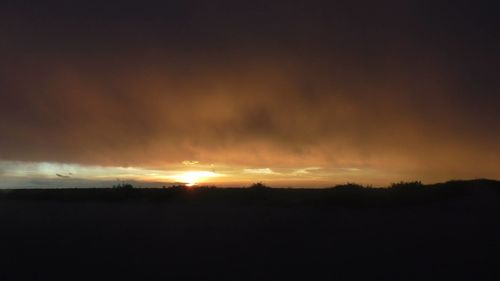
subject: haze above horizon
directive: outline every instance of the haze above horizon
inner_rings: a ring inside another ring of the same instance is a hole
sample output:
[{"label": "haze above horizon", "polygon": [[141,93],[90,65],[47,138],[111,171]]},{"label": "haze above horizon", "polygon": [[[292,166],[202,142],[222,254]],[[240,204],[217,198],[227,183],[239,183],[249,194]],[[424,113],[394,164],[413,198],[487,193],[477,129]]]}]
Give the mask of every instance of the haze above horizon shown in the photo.
[{"label": "haze above horizon", "polygon": [[420,180],[427,183],[453,179],[500,178],[500,39],[498,14],[490,1],[355,1],[185,1],[120,1],[119,6],[109,2],[48,0],[44,1],[6,1],[0,12],[0,188],[59,186],[81,187],[109,185],[120,180],[148,183],[216,184],[221,186],[247,185],[260,180],[274,186],[296,186],[317,187],[349,182],[378,185],[405,180]]}]

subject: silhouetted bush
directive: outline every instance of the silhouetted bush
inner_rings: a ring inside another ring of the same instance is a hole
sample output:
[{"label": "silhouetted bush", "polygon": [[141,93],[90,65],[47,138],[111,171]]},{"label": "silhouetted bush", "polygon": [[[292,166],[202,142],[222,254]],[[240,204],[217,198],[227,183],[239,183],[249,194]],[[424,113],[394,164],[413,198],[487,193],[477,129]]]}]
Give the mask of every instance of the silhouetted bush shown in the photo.
[{"label": "silhouetted bush", "polygon": [[361,190],[367,188],[362,185],[354,183],[345,183],[347,184],[337,185],[335,186],[330,189],[339,190]]},{"label": "silhouetted bush", "polygon": [[187,186],[182,184],[174,184],[176,185],[172,185],[168,187],[171,190],[186,190],[187,188]]},{"label": "silhouetted bush", "polygon": [[196,187],[196,190],[212,190],[217,188],[217,186],[213,185],[209,186],[202,186]]},{"label": "silhouetted bush", "polygon": [[134,189],[134,186],[131,184],[127,183],[123,183],[123,184],[114,185],[113,188],[117,189],[126,190]]},{"label": "silhouetted bush", "polygon": [[415,189],[424,187],[424,185],[420,182],[422,181],[404,182],[402,181],[398,183],[392,183],[390,187],[390,188],[403,189]]},{"label": "silhouetted bush", "polygon": [[266,185],[265,184],[261,182],[258,182],[253,184],[248,188],[256,190],[260,190],[271,189],[271,187]]}]

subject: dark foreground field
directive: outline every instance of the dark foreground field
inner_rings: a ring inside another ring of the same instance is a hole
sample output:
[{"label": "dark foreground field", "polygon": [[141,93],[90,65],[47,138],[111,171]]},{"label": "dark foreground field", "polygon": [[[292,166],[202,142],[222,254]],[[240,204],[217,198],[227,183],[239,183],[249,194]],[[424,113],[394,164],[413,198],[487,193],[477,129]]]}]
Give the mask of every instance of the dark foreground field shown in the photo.
[{"label": "dark foreground field", "polygon": [[366,189],[350,186],[324,190],[220,189],[184,190],[180,189],[150,190],[21,190],[0,192],[0,280],[293,280],[500,280],[500,182],[478,180],[423,187],[405,186],[382,190]]}]

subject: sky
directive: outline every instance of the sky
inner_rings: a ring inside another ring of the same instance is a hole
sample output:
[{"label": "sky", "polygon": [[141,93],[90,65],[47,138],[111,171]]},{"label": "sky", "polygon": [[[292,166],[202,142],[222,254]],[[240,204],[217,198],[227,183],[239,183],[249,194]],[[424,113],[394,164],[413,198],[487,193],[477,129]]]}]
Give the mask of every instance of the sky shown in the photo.
[{"label": "sky", "polygon": [[5,0],[0,6],[0,188],[53,187],[102,187],[125,181],[144,186],[159,186],[177,183],[237,186],[262,181],[274,186],[319,187],[348,182],[383,185],[402,180],[419,180],[427,182],[474,178],[500,178],[500,22],[495,1],[262,1],[82,1],[17,1]]}]

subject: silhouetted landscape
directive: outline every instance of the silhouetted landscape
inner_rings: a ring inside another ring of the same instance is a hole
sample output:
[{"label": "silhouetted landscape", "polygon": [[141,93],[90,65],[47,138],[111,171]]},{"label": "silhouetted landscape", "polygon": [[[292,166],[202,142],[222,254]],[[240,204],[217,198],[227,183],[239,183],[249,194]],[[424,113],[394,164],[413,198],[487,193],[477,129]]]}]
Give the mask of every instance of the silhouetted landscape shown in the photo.
[{"label": "silhouetted landscape", "polygon": [[0,281],[129,281],[170,280],[225,281],[331,280],[336,281],[500,281],[500,1],[348,0],[119,0],[3,0],[0,5]]},{"label": "silhouetted landscape", "polygon": [[500,182],[492,180],[470,180],[426,185],[416,182],[394,184],[388,188],[372,188],[354,184],[347,184],[324,189],[277,189],[259,183],[247,188],[186,187],[176,186],[157,189],[140,189],[127,184],[107,189],[84,189],[0,190],[1,250],[1,280],[280,280],[500,280]]}]

